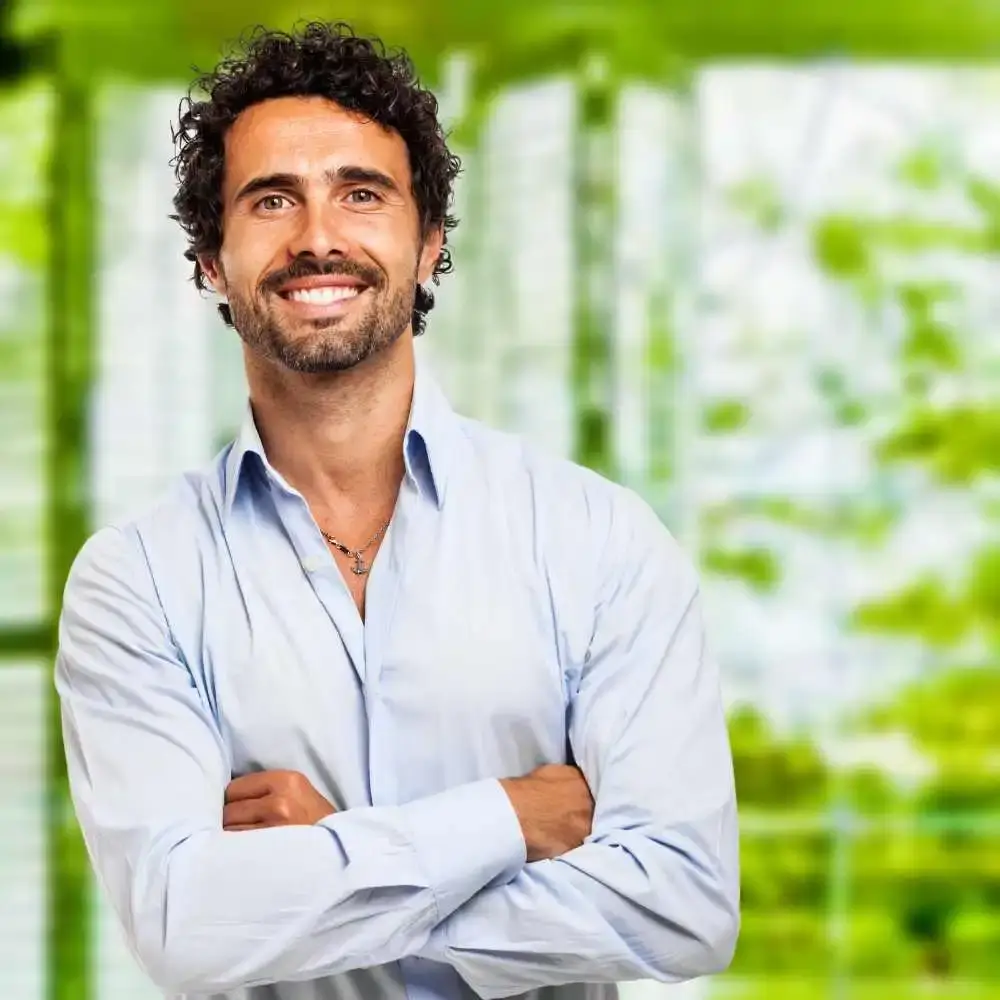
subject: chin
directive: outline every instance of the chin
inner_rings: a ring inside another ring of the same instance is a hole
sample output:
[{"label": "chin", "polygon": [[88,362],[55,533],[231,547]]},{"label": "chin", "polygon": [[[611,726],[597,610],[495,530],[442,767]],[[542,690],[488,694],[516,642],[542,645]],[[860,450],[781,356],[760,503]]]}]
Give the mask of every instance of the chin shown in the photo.
[{"label": "chin", "polygon": [[358,365],[377,352],[378,348],[368,342],[352,343],[339,338],[332,343],[308,345],[300,341],[287,344],[276,352],[275,359],[286,368],[303,373],[319,374],[346,371]]}]

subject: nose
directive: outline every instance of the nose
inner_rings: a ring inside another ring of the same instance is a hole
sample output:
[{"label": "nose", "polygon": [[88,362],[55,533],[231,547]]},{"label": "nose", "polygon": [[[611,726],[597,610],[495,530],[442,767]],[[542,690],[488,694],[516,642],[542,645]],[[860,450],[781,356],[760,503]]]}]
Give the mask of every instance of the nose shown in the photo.
[{"label": "nose", "polygon": [[300,224],[290,238],[288,249],[290,257],[310,256],[321,258],[332,256],[342,256],[347,254],[347,243],[342,227],[338,223],[336,209],[329,205],[313,203],[305,206],[300,215]]}]

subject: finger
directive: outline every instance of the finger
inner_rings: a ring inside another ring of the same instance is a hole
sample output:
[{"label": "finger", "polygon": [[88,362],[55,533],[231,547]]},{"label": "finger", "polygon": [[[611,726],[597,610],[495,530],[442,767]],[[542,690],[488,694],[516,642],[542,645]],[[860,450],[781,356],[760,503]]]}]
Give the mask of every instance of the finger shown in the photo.
[{"label": "finger", "polygon": [[255,772],[234,778],[227,786],[225,792],[225,801],[229,802],[247,799],[261,798],[270,793],[272,786],[271,772],[263,771]]},{"label": "finger", "polygon": [[267,797],[251,799],[239,800],[229,803],[224,806],[222,819],[223,827],[228,828],[235,825],[243,825],[263,823],[267,822],[271,819]]}]

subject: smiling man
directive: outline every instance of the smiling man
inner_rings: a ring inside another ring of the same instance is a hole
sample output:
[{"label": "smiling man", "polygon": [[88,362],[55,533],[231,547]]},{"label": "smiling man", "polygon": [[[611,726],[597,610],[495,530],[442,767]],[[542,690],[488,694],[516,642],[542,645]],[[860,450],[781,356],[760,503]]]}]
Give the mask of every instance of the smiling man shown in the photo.
[{"label": "smiling man", "polygon": [[449,207],[458,163],[445,146],[433,97],[419,86],[409,62],[339,25],[312,24],[293,35],[262,32],[198,84],[202,97],[184,102],[178,132],[176,217],[187,234],[196,283],[219,294],[221,314],[242,339],[250,398],[240,435],[208,468],[185,475],[152,511],[98,531],[79,554],[66,587],[56,670],[72,793],[92,861],[138,960],[165,993],[289,1000],[457,1000],[525,994],[548,1000],[604,1000],[620,981],[652,977],[669,983],[720,971],[730,962],[739,924],[737,829],[732,770],[715,664],[705,647],[696,574],[649,507],[627,489],[455,414],[413,355],[434,300],[426,285],[448,270]]}]

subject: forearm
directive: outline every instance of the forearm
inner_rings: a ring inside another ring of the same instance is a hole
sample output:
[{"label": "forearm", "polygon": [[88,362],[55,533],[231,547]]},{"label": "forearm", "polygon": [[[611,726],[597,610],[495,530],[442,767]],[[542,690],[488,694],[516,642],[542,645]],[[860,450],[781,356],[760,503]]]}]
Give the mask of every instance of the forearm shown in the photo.
[{"label": "forearm", "polygon": [[726,967],[732,956],[739,924],[735,821],[728,816],[720,818],[721,832],[714,843],[700,835],[675,829],[658,834],[637,830],[602,837],[554,860],[528,864],[510,883],[480,892],[434,930],[421,954],[451,965],[482,998],[506,997],[537,988],[576,982],[618,982],[647,978],[670,982],[710,974]]},{"label": "forearm", "polygon": [[516,822],[496,782],[480,782],[400,807],[356,809],[333,815],[315,826],[291,826],[235,833],[205,830],[184,838],[166,833],[132,865],[110,855],[108,842],[95,858],[125,923],[135,951],[156,983],[169,992],[217,993],[263,983],[310,979],[390,962],[414,953],[425,943],[432,928],[484,886],[505,872],[509,878],[523,865],[523,848]]}]

